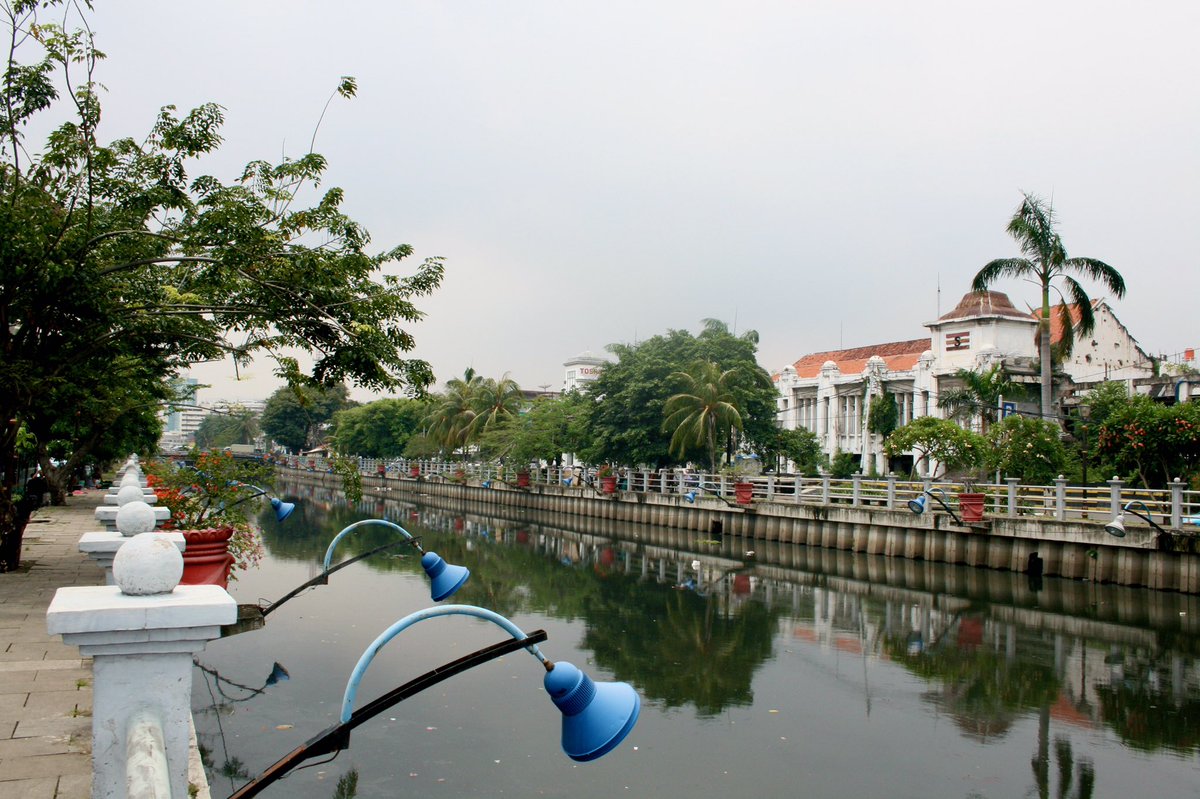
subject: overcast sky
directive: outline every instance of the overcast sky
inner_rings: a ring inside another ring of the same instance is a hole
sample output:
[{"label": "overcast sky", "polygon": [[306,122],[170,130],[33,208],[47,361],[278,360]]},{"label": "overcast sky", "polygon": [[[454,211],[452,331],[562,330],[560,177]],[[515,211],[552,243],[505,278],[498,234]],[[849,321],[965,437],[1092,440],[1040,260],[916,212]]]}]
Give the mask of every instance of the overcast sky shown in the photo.
[{"label": "overcast sky", "polygon": [[[564,359],[681,327],[696,332],[706,316],[760,331],[759,363],[773,371],[809,352],[924,336],[922,324],[953,307],[987,260],[1019,254],[1003,229],[1025,190],[1053,199],[1068,254],[1104,259],[1124,274],[1129,292],[1114,310],[1148,352],[1171,354],[1200,343],[1196,322],[1200,244],[1200,46],[1200,2],[1017,2],[621,2],[204,2],[100,2],[92,23],[107,59],[98,77],[108,87],[102,136],[143,135],[160,105],[216,101],[227,108],[226,144],[205,170],[230,178],[246,160],[304,153],[326,100],[343,74],[358,78],[359,96],[330,104],[315,147],[331,161],[325,185],[345,188],[347,212],[367,226],[380,249],[407,242],[420,258],[444,255],[448,271],[438,294],[419,303],[428,318],[415,327],[417,350],[443,381],[471,366],[488,377],[508,372],[525,387],[561,386]],[[266,361],[232,384],[228,365],[199,372],[214,388],[205,398],[263,398],[278,386]],[[1040,301],[1034,285],[1000,284],[1020,308]]]}]

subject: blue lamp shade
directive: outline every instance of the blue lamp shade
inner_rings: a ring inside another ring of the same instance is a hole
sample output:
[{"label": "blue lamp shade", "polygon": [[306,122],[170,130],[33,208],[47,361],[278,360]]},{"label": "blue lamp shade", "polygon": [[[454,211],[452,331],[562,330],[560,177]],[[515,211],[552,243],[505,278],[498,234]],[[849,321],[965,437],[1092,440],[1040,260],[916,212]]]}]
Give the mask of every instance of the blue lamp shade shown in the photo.
[{"label": "blue lamp shade", "polygon": [[574,761],[585,762],[600,758],[619,745],[635,725],[640,711],[640,698],[634,689],[626,683],[597,683],[572,664],[559,661],[544,677],[544,687],[554,703],[563,714],[562,749]]},{"label": "blue lamp shade", "polygon": [[491,484],[491,480],[486,480],[481,483],[482,488],[490,488]]},{"label": "blue lamp shade", "polygon": [[290,675],[286,668],[274,661],[272,670],[265,682],[265,686],[272,686],[282,681],[289,681]]},{"label": "blue lamp shade", "polygon": [[926,508],[928,500],[926,494],[921,494],[916,498],[908,501],[907,506],[913,513],[919,515],[923,513]]},{"label": "blue lamp shade", "polygon": [[283,501],[276,497],[272,497],[270,503],[275,513],[278,522],[283,522],[290,516],[295,509],[295,504]]},{"label": "blue lamp shade", "polygon": [[427,552],[422,557],[421,563],[431,582],[431,594],[433,601],[438,602],[451,596],[456,592],[467,582],[470,572],[466,567],[459,566],[448,563],[434,552]]},{"label": "blue lamp shade", "polygon": [[564,486],[570,486],[571,484],[571,478],[566,478],[561,481]]},{"label": "blue lamp shade", "polygon": [[690,503],[695,503],[697,496],[697,492],[693,490],[694,491],[689,491],[682,495],[685,500]]}]

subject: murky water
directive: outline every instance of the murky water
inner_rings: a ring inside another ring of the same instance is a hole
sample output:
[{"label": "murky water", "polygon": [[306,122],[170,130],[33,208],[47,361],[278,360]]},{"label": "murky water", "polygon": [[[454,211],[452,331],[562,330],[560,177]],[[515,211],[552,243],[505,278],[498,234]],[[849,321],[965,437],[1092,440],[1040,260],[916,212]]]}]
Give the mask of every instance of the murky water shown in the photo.
[{"label": "murky water", "polygon": [[[357,519],[386,517],[422,537],[423,546],[472,569],[471,582],[450,601],[492,608],[528,631],[547,630],[543,651],[552,659],[572,661],[595,677],[632,683],[644,699],[639,724],[621,746],[599,762],[576,764],[560,752],[560,717],[542,689],[542,668],[524,651],[509,654],[412,697],[352,732],[351,747],[330,762],[313,764],[268,788],[264,796],[348,797],[346,774],[355,774],[358,797],[719,797],[1200,797],[1200,603],[1179,595],[1048,579],[1039,587],[1022,575],[732,539],[716,541],[680,531],[530,515],[509,519],[465,515],[454,508],[370,500],[348,509],[327,492],[292,487],[302,506],[282,527],[267,523],[264,563],[230,586],[241,604],[276,599],[314,575],[333,534]],[[225,796],[293,748],[336,722],[347,678],[363,650],[391,623],[432,603],[416,557],[401,547],[351,566],[269,615],[265,628],[214,642],[198,656],[193,705],[214,796]],[[410,679],[508,636],[492,624],[458,617],[424,621],[401,634],[378,655],[359,690],[360,705]],[[339,561],[395,538],[383,525],[357,529],[338,549]]]}]

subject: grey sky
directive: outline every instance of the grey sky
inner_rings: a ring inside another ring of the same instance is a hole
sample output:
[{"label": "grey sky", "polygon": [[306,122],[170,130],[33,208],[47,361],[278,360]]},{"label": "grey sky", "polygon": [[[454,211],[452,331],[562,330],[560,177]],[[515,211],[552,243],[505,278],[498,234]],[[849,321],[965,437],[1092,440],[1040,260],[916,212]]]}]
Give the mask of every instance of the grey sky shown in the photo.
[{"label": "grey sky", "polygon": [[[761,332],[760,363],[772,371],[812,351],[918,337],[939,309],[950,310],[988,259],[1019,254],[1003,228],[1025,189],[1054,199],[1068,253],[1101,258],[1123,271],[1130,291],[1115,311],[1149,352],[1170,354],[1200,343],[1197,324],[1200,182],[1199,4],[1192,2],[694,2],[210,2],[198,3],[100,3],[93,22],[104,52],[105,137],[144,133],[159,105],[216,101],[227,107],[226,146],[207,170],[229,177],[245,160],[304,152],[322,107],[341,74],[359,78],[359,97],[331,103],[316,144],[331,162],[326,184],[345,188],[349,213],[366,224],[380,248],[403,242],[447,260],[447,278],[437,295],[419,304],[429,317],[415,328],[418,350],[443,381],[470,366],[488,377],[508,372],[524,386],[560,385],[565,358],[717,317]],[[276,387],[264,362],[237,386],[215,381],[230,368],[200,372],[215,396],[261,398]],[[1039,301],[1033,285],[1001,284],[1020,308]]]}]

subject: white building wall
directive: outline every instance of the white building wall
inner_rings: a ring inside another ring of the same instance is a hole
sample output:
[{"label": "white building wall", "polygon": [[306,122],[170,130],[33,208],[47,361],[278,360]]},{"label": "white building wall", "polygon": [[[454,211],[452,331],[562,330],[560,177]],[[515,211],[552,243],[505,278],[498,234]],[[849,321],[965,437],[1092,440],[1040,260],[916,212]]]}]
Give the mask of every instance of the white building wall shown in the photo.
[{"label": "white building wall", "polygon": [[1128,332],[1116,319],[1106,304],[1100,302],[1094,311],[1095,328],[1090,336],[1076,335],[1072,356],[1063,364],[1063,370],[1078,384],[1090,384],[1110,380],[1126,380],[1150,376],[1153,372],[1152,363]]}]

